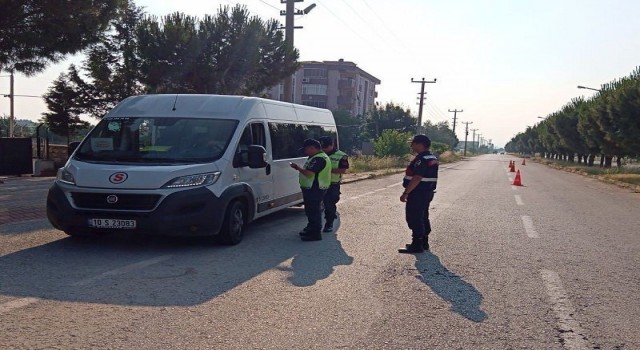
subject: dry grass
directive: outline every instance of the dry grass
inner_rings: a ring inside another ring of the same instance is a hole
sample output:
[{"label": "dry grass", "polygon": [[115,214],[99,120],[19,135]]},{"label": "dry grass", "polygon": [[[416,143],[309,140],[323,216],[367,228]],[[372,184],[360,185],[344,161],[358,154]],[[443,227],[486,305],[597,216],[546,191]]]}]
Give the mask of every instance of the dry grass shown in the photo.
[{"label": "dry grass", "polygon": [[349,172],[354,173],[358,173],[368,171],[372,171],[390,169],[403,168],[406,166],[408,159],[400,157],[387,157],[365,156],[354,156],[349,159],[350,163],[350,167]]},{"label": "dry grass", "polygon": [[610,179],[610,180],[623,182],[636,185],[640,185],[640,174],[607,174],[609,175],[604,175],[602,176],[606,179]]},{"label": "dry grass", "polygon": [[589,167],[584,165],[577,165],[573,163],[562,161],[537,158],[534,160],[536,160],[543,164],[550,166],[554,168],[564,170],[569,172],[578,173],[587,176],[594,177],[608,183],[612,183],[625,188],[630,188],[636,192],[640,192],[640,168],[619,168],[615,167],[611,168],[601,168],[598,166]]},{"label": "dry grass", "polygon": [[[350,166],[349,173],[360,173],[370,171],[386,170],[383,174],[390,174],[395,173],[400,170],[404,170],[408,163],[412,158],[414,156],[408,155],[404,157],[387,157],[365,156],[352,156],[349,158]],[[442,163],[450,163],[462,159],[461,156],[450,151],[446,151],[438,157],[441,164]]]},{"label": "dry grass", "polygon": [[451,151],[446,151],[440,155],[439,158],[440,163],[450,163],[461,160],[463,158],[461,155]]}]

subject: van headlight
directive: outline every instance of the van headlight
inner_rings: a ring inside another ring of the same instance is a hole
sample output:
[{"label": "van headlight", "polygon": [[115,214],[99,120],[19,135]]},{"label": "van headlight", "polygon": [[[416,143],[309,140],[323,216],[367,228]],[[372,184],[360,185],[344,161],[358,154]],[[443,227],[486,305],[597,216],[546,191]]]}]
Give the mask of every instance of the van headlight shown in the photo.
[{"label": "van headlight", "polygon": [[184,176],[173,179],[163,186],[163,188],[175,188],[197,186],[207,186],[212,184],[216,182],[220,176],[221,172],[212,172],[214,173],[209,173],[193,175]]},{"label": "van headlight", "polygon": [[74,177],[72,173],[68,171],[66,167],[63,167],[58,170],[56,178],[59,181],[67,184],[76,185]]}]

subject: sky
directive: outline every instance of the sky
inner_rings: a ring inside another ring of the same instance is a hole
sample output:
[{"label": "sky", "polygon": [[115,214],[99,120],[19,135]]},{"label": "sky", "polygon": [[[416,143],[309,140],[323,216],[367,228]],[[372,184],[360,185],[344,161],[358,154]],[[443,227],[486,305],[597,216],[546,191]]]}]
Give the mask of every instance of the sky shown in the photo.
[{"label": "sky", "polygon": [[[295,31],[294,44],[300,52],[300,61],[347,60],[383,81],[377,88],[379,104],[392,102],[410,109],[417,116],[420,84],[412,83],[411,79],[437,79],[436,83],[426,84],[426,99],[422,118],[436,123],[443,121],[453,122],[453,114],[447,110],[463,110],[458,116],[456,134],[461,141],[465,138],[463,122],[470,122],[468,141],[473,135],[471,128],[498,147],[504,146],[512,137],[559,109],[576,96],[592,97],[595,91],[577,89],[577,85],[598,88],[603,84],[631,73],[640,63],[640,22],[636,19],[640,10],[640,0],[474,0],[305,0],[295,4],[298,10],[315,3],[316,7],[306,15],[296,16],[295,25],[304,27]],[[215,14],[220,6],[246,5],[250,12],[265,19],[274,18],[284,23],[284,17],[278,12],[286,7],[277,0],[185,0],[177,1],[155,0],[136,0],[149,14],[161,16],[177,11],[199,17],[205,14]],[[71,63],[79,64],[83,57],[77,54],[33,77],[16,75],[14,94],[19,95],[41,95]],[[15,114],[17,119],[39,120],[47,108],[40,98],[15,97]],[[4,71],[0,75],[0,94],[9,93],[9,79]],[[9,98],[0,98],[0,114],[9,115]]]}]

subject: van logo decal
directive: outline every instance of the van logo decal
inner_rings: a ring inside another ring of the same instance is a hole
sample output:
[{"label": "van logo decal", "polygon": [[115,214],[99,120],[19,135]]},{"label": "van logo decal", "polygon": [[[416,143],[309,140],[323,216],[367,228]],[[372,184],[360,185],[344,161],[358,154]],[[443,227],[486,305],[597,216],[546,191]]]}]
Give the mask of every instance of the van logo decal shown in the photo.
[{"label": "van logo decal", "polygon": [[110,174],[109,180],[111,183],[118,184],[122,183],[126,181],[128,177],[127,173],[122,172],[118,172],[111,175]]},{"label": "van logo decal", "polygon": [[119,199],[118,198],[116,195],[110,195],[106,197],[106,199],[107,203],[112,204],[113,204],[117,203]]}]

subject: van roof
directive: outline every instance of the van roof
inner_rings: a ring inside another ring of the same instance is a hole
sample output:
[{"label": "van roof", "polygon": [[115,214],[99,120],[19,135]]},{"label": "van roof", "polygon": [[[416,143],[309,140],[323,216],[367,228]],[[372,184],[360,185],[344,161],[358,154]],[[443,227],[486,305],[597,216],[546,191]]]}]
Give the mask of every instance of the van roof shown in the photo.
[{"label": "van roof", "polygon": [[251,117],[261,117],[266,115],[268,119],[273,119],[333,124],[333,116],[329,110],[279,101],[253,97],[225,95],[185,94],[149,94],[129,97],[118,104],[106,117],[210,117],[242,120]]}]

